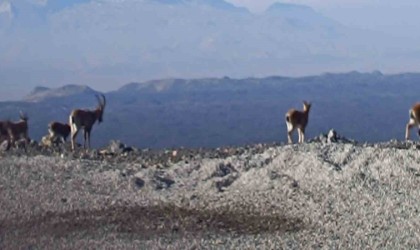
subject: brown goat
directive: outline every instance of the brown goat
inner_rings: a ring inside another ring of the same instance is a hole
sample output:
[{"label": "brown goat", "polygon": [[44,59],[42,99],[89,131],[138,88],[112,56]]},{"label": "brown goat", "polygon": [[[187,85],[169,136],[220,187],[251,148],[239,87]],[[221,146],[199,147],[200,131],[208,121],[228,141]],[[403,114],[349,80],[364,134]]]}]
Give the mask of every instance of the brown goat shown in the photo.
[{"label": "brown goat", "polygon": [[[410,134],[410,129],[414,126],[420,126],[420,103],[417,103],[413,105],[413,106],[409,111],[409,121],[406,126],[406,130],[405,137],[406,140],[409,140]],[[420,135],[420,129],[419,131],[419,137]]]},{"label": "brown goat", "polygon": [[48,126],[48,130],[52,141],[55,141],[56,139],[60,139],[62,143],[66,142],[67,138],[69,135],[71,131],[71,129],[70,125],[54,121],[52,122],[50,122]]},{"label": "brown goat", "polygon": [[27,147],[26,146],[29,142],[28,129],[28,119],[27,115],[22,112],[20,112],[20,120],[16,122],[6,121],[4,125],[5,128],[7,132],[8,137],[9,145],[15,145],[16,142],[21,139],[25,139],[25,148]]},{"label": "brown goat", "polygon": [[311,104],[305,101],[303,103],[303,111],[299,111],[294,109],[290,109],[285,115],[287,128],[288,139],[288,143],[292,143],[292,137],[291,139],[292,132],[296,129],[298,130],[298,134],[299,138],[298,142],[303,144],[305,137],[305,130],[309,120],[309,114],[311,106]]},{"label": "brown goat", "polygon": [[7,125],[8,121],[0,121],[0,143],[2,143],[4,141],[9,139],[9,135],[7,129]]},{"label": "brown goat", "polygon": [[106,102],[105,96],[102,93],[102,99],[97,95],[96,95],[98,102],[98,107],[94,110],[88,110],[76,109],[71,112],[69,119],[69,123],[71,127],[71,138],[72,150],[75,151],[75,140],[80,129],[83,128],[84,132],[84,148],[86,148],[86,142],[89,149],[90,147],[90,136],[92,128],[95,122],[101,123]]}]

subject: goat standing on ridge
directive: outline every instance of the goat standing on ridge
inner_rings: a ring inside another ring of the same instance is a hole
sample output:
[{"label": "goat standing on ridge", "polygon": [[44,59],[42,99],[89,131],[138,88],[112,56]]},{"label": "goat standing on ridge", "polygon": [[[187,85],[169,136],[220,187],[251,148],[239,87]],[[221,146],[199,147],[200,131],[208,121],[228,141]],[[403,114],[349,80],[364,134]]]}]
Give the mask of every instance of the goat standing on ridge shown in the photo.
[{"label": "goat standing on ridge", "polygon": [[6,129],[8,138],[9,146],[10,147],[11,145],[15,145],[16,142],[21,139],[25,139],[25,150],[28,143],[29,143],[28,128],[28,119],[27,115],[22,112],[20,112],[20,120],[16,122],[6,121],[4,124],[4,128]]},{"label": "goat standing on ridge", "polygon": [[72,150],[75,151],[75,140],[78,133],[82,127],[84,131],[84,147],[86,150],[86,142],[89,149],[90,147],[90,136],[92,128],[95,122],[101,123],[106,102],[105,95],[101,94],[102,99],[97,95],[96,95],[98,102],[98,107],[94,110],[88,110],[76,109],[72,111],[69,118],[69,122],[71,129],[71,138]]},{"label": "goat standing on ridge", "polygon": [[288,143],[292,143],[292,138],[291,136],[293,131],[296,129],[298,130],[299,141],[297,142],[302,143],[304,142],[305,132],[306,127],[308,123],[311,104],[305,101],[303,103],[303,111],[299,111],[294,109],[290,109],[286,114],[285,116],[287,128],[288,138]]},{"label": "goat standing on ridge", "polygon": [[[405,137],[406,140],[409,140],[410,134],[410,129],[414,126],[420,126],[420,103],[416,103],[409,111],[409,121],[406,126],[406,130]],[[419,131],[419,137],[420,135],[420,129]]]}]

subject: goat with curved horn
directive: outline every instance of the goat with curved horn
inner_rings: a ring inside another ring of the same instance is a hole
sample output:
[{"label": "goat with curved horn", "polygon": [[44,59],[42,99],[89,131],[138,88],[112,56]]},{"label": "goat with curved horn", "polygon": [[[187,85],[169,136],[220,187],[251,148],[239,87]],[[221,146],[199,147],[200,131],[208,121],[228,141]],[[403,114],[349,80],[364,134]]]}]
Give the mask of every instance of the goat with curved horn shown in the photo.
[{"label": "goat with curved horn", "polygon": [[75,140],[79,131],[83,128],[84,132],[84,148],[86,148],[86,143],[88,148],[90,148],[90,137],[92,128],[95,122],[101,123],[103,119],[103,114],[106,104],[106,100],[105,96],[101,93],[101,97],[97,94],[96,97],[98,101],[98,105],[96,109],[92,110],[74,109],[71,113],[69,118],[69,122],[71,129],[71,138],[72,150],[75,151]]}]

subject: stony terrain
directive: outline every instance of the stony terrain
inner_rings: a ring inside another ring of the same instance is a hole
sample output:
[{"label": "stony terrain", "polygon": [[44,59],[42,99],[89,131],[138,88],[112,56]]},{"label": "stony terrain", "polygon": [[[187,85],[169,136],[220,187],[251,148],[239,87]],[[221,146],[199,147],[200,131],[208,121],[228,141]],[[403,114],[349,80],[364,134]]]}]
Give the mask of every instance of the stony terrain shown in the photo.
[{"label": "stony terrain", "polygon": [[302,145],[273,145],[259,144],[245,147],[209,149],[138,150],[113,141],[107,149],[73,153],[64,149],[58,150],[43,149],[33,146],[26,151],[16,149],[0,153],[0,249],[85,249],[89,248],[148,249],[165,248],[174,249],[221,248],[251,249],[257,247],[263,249],[343,248],[350,249],[418,249],[420,245],[420,158],[419,143],[392,141],[376,144],[362,144],[337,136],[333,138],[322,135]]}]

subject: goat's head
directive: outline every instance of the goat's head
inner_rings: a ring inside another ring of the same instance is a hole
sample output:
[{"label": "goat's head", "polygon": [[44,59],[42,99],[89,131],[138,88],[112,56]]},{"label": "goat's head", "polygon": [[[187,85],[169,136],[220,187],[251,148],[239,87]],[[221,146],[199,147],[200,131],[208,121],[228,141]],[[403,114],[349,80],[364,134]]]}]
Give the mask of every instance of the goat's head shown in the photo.
[{"label": "goat's head", "polygon": [[27,114],[21,111],[19,113],[20,118],[22,121],[26,121],[27,122],[28,121],[28,117]]},{"label": "goat's head", "polygon": [[308,111],[308,113],[310,109],[312,104],[310,102],[304,101],[303,102],[303,109],[304,111]]}]

